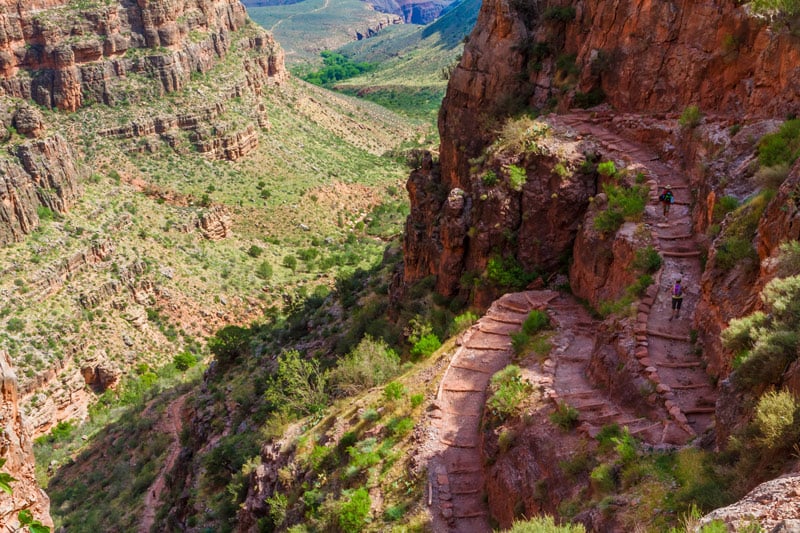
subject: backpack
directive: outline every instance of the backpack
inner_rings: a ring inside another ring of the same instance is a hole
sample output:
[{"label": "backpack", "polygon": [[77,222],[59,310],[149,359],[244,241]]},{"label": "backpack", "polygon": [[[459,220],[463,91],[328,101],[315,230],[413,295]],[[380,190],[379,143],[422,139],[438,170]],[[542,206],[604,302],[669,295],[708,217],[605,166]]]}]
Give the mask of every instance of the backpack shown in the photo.
[{"label": "backpack", "polygon": [[682,291],[682,285],[680,284],[676,284],[673,288],[673,297],[680,298],[683,296]]},{"label": "backpack", "polygon": [[659,201],[664,202],[673,203],[673,195],[671,191],[667,191],[665,190],[659,197]]}]

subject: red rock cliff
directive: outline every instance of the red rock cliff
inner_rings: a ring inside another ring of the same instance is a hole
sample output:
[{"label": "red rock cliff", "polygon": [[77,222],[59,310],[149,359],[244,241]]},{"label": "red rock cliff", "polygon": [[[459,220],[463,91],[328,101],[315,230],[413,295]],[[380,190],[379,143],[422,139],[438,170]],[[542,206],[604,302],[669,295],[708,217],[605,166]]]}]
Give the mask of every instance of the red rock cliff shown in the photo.
[{"label": "red rock cliff", "polygon": [[[133,2],[98,3],[84,8],[66,0],[52,0],[32,3],[6,0],[0,2],[0,86],[6,94],[31,99],[42,105],[73,111],[87,102],[99,101],[110,105],[137,97],[137,91],[125,90],[120,81],[135,73],[156,80],[159,92],[171,92],[183,87],[194,71],[205,72],[226,54],[231,45],[231,33],[249,23],[244,8],[238,0],[140,0]],[[271,60],[266,67],[276,75],[283,74],[282,54],[268,35],[261,35],[252,45],[269,48]]]},{"label": "red rock cliff", "polygon": [[7,460],[1,470],[9,474],[17,480],[11,483],[13,494],[9,495],[0,491],[0,524],[12,527],[18,526],[17,513],[24,509],[30,509],[36,519],[47,525],[53,526],[49,513],[49,498],[37,485],[34,472],[35,464],[30,434],[22,418],[18,400],[17,379],[6,352],[0,352],[0,424],[2,428],[0,439],[0,458]]},{"label": "red rock cliff", "polygon": [[[745,7],[729,1],[687,2],[658,2],[643,0],[526,3],[519,0],[485,0],[477,23],[464,49],[463,59],[451,77],[439,117],[441,138],[440,167],[426,175],[424,191],[438,191],[438,197],[418,194],[421,177],[411,178],[412,210],[407,233],[404,281],[410,283],[432,274],[440,277],[436,290],[451,295],[460,275],[472,265],[480,265],[485,248],[471,247],[460,231],[453,231],[452,206],[444,202],[454,188],[472,192],[475,180],[470,175],[470,160],[480,157],[506,113],[527,108],[541,108],[554,103],[564,110],[592,91],[601,92],[615,111],[645,114],[670,112],[679,113],[689,105],[697,105],[706,114],[727,115],[734,119],[782,116],[800,111],[798,62],[800,51],[787,31],[772,28],[748,13]],[[553,226],[584,213],[572,210],[567,215],[556,211]],[[517,257],[525,253],[521,242],[513,252]],[[445,261],[450,278],[441,279]],[[472,213],[470,227],[480,223]],[[503,243],[492,241],[489,248]]]}]

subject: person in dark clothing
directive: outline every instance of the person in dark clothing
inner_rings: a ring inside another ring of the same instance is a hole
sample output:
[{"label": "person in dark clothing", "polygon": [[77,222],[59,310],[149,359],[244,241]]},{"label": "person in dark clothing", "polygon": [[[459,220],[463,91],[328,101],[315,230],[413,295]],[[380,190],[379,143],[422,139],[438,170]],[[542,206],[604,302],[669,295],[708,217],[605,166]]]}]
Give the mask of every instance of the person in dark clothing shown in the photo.
[{"label": "person in dark clothing", "polygon": [[683,295],[683,291],[681,283],[682,279],[677,279],[671,290],[672,300],[672,314],[670,320],[675,318],[679,318],[682,304]]},{"label": "person in dark clothing", "polygon": [[671,204],[674,203],[674,196],[671,190],[670,185],[666,185],[663,189],[661,195],[659,196],[659,200],[662,204],[663,208],[663,213],[664,217],[667,217],[670,209]]}]

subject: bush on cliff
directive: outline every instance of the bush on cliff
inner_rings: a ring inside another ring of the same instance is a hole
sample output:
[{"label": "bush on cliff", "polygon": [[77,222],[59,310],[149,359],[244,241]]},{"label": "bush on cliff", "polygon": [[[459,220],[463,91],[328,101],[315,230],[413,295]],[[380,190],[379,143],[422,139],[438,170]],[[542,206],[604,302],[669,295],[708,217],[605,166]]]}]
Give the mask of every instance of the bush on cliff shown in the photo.
[{"label": "bush on cliff", "polygon": [[645,188],[639,185],[629,187],[607,184],[603,188],[608,198],[608,206],[595,217],[594,224],[595,229],[606,234],[616,232],[625,221],[638,221],[644,212],[647,199],[647,192]]},{"label": "bush on cliff", "polygon": [[368,335],[344,358],[340,361],[336,368],[330,371],[328,378],[333,394],[339,396],[355,394],[385,382],[398,374],[400,366],[400,359],[396,352],[388,347],[384,341],[374,339]]},{"label": "bush on cliff", "polygon": [[763,167],[774,167],[783,164],[789,165],[795,161],[800,153],[800,119],[793,119],[785,122],[776,133],[764,135],[761,139],[758,145],[759,164]]}]

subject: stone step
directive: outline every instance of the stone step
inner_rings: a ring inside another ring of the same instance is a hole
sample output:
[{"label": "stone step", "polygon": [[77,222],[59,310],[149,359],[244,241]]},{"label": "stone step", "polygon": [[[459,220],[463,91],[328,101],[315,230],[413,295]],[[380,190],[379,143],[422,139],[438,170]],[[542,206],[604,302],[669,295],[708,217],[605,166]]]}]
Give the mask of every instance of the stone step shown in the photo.
[{"label": "stone step", "polygon": [[519,326],[524,322],[525,318],[520,318],[510,317],[506,315],[498,315],[494,313],[491,313],[484,316],[496,322],[506,324],[511,324]]},{"label": "stone step", "polygon": [[494,304],[498,307],[516,314],[522,315],[526,315],[530,312],[530,308],[526,306],[519,304],[515,302],[503,301],[499,301]]},{"label": "stone step", "polygon": [[698,250],[694,251],[686,252],[678,252],[662,251],[661,254],[664,257],[682,258],[699,257],[702,253]]},{"label": "stone step", "polygon": [[466,370],[490,375],[494,373],[492,370],[478,367],[469,366],[462,363],[460,364],[455,364],[451,365],[452,368],[456,368],[462,370]]},{"label": "stone step", "polygon": [[444,437],[440,437],[440,441],[441,443],[451,447],[465,449],[473,449],[477,447],[477,443],[473,440],[468,441],[464,440],[458,441]]},{"label": "stone step", "polygon": [[697,361],[693,362],[682,362],[676,363],[664,362],[660,362],[656,361],[654,365],[666,368],[672,368],[676,369],[685,368],[695,368],[701,366],[701,362]]},{"label": "stone step", "polygon": [[487,513],[484,511],[472,511],[474,512],[469,512],[461,514],[455,515],[455,519],[468,519],[473,518],[486,517]]},{"label": "stone step", "polygon": [[511,342],[509,338],[506,343],[505,341],[505,346],[499,346],[495,344],[487,343],[480,343],[477,341],[473,341],[472,338],[465,347],[472,350],[487,351],[507,351],[511,346]]},{"label": "stone step", "polygon": [[693,408],[688,408],[683,410],[684,415],[711,414],[716,413],[716,409],[713,407],[697,407]]},{"label": "stone step", "polygon": [[694,238],[694,234],[689,233],[691,234],[676,235],[672,236],[664,236],[660,235],[657,237],[661,240],[669,240],[667,241],[676,240],[683,240],[692,239]]},{"label": "stone step", "polygon": [[631,435],[635,435],[646,432],[661,426],[663,422],[657,422],[647,426],[634,430],[630,430]]},{"label": "stone step", "polygon": [[683,385],[669,385],[671,389],[676,390],[691,390],[705,388],[713,388],[712,384],[708,382],[704,383],[698,383]]},{"label": "stone step", "polygon": [[483,393],[485,389],[468,386],[444,386],[441,390],[448,392],[454,392],[469,393],[473,392],[478,393]]},{"label": "stone step", "polygon": [[686,342],[691,342],[691,339],[687,336],[683,336],[675,335],[664,332],[653,330],[648,329],[647,334],[651,336],[662,338],[669,340],[681,341]]}]

